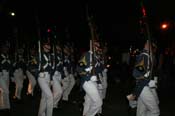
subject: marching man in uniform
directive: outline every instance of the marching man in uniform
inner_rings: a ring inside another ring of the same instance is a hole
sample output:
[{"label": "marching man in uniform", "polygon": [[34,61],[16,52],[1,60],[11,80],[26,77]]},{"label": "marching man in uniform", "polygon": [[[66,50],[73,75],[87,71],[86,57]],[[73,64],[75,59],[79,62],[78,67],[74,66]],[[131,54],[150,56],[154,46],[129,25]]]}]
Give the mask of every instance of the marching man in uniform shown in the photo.
[{"label": "marching man in uniform", "polygon": [[152,43],[148,40],[147,40],[144,45],[143,51],[140,53],[136,60],[136,64],[133,71],[133,75],[136,79],[136,86],[134,89],[133,93],[127,96],[127,99],[130,101],[137,99],[137,116],[159,116],[160,114],[159,105],[158,107],[159,102],[156,91],[155,90],[157,86],[156,83],[157,83],[157,79],[156,77],[153,81],[151,78],[152,68],[153,63],[152,60]]},{"label": "marching man in uniform", "polygon": [[103,53],[101,63],[102,61],[103,66],[102,75],[103,75],[102,82],[103,88],[102,92],[102,96],[103,100],[107,97],[106,96],[108,84],[107,79],[108,81],[108,73],[107,75],[109,66],[107,63],[107,46],[104,46],[103,50],[102,51]]},{"label": "marching man in uniform", "polygon": [[69,100],[69,96],[75,84],[75,79],[73,74],[72,73],[72,69],[73,67],[71,59],[71,54],[70,49],[66,44],[63,49],[64,57],[63,63],[64,67],[63,69],[64,71],[64,76],[65,76],[63,80],[62,79],[63,89],[63,95],[62,99],[63,101],[67,101]]},{"label": "marching man in uniform", "polygon": [[53,96],[51,88],[52,84],[52,78],[51,74],[53,69],[52,68],[52,60],[50,52],[51,48],[50,44],[48,43],[44,43],[43,46],[43,50],[41,54],[41,58],[39,60],[41,67],[40,66],[40,71],[38,79],[38,83],[41,89],[41,97],[39,109],[38,116],[52,116],[53,112]]},{"label": "marching man in uniform", "polygon": [[84,103],[83,116],[94,116],[98,113],[99,113],[100,110],[102,105],[102,99],[100,95],[99,91],[97,87],[97,77],[96,75],[92,73],[94,67],[92,65],[92,55],[95,54],[92,50],[89,50],[89,51],[83,54],[79,61],[79,64],[78,71],[81,78],[81,86],[85,92],[84,101],[85,99]]},{"label": "marching man in uniform", "polygon": [[52,87],[53,86],[52,88],[54,101],[54,106],[52,107],[57,108],[58,108],[58,104],[62,96],[63,91],[62,88],[61,83],[63,75],[63,61],[62,61],[63,59],[62,50],[60,45],[58,43],[55,47],[56,48],[55,55],[54,63],[55,61],[54,65],[55,64],[54,68],[55,70],[54,69],[53,79],[53,83]]},{"label": "marching man in uniform", "polygon": [[26,65],[23,57],[24,50],[21,48],[22,49],[18,49],[17,58],[14,64],[13,65],[15,70],[14,71],[13,76],[14,74],[15,89],[15,96],[14,94],[13,99],[19,100],[23,99],[21,97],[23,96],[21,95],[22,93],[24,79],[26,79],[26,75],[25,77],[24,73],[26,69]]},{"label": "marching man in uniform", "polygon": [[36,79],[38,75],[37,76],[38,72],[38,60],[36,54],[36,50],[32,49],[31,51],[31,55],[29,60],[28,63],[27,67],[26,74],[29,80],[28,86],[27,95],[29,95],[33,96],[35,87],[36,85]]},{"label": "marching man in uniform", "polygon": [[2,104],[0,105],[0,109],[5,109],[10,110],[10,105],[9,90],[9,82],[10,84],[9,74],[11,70],[12,64],[11,66],[11,61],[9,59],[9,54],[8,56],[9,50],[8,46],[3,46],[1,50],[2,50],[1,53],[2,51],[0,58],[0,71],[1,69],[0,74],[0,90],[1,88],[0,94],[0,98],[3,98],[1,99],[0,99]]}]

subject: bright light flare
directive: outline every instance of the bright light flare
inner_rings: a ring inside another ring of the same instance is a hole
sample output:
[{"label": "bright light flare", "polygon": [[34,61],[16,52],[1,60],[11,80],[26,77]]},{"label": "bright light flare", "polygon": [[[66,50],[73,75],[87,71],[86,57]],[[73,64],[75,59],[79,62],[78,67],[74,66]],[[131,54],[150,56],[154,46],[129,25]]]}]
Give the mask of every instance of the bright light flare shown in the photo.
[{"label": "bright light flare", "polygon": [[15,16],[15,13],[13,12],[10,13],[11,16]]},{"label": "bright light flare", "polygon": [[163,23],[162,25],[161,23],[161,29],[166,30],[164,29],[168,29],[168,24],[167,23]]},{"label": "bright light flare", "polygon": [[167,24],[163,24],[162,27],[163,29],[167,28]]},{"label": "bright light flare", "polygon": [[109,60],[113,59],[109,56],[108,59]]},{"label": "bright light flare", "polygon": [[105,67],[109,68],[111,66],[109,64]]}]

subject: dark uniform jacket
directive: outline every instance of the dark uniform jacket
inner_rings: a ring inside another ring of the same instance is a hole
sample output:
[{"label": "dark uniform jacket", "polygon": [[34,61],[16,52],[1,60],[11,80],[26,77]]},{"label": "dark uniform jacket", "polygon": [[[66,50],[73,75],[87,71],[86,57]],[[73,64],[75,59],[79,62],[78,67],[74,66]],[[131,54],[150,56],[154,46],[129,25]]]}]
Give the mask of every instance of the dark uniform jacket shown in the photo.
[{"label": "dark uniform jacket", "polygon": [[3,52],[0,57],[0,64],[1,70],[5,70],[10,71],[12,67],[11,62],[7,54],[3,54]]},{"label": "dark uniform jacket", "polygon": [[[89,81],[90,80],[92,75],[94,75],[90,72],[89,72],[85,70],[91,66],[90,60],[91,54],[90,52],[85,52],[87,53],[84,53],[81,57],[79,61],[79,65],[77,70],[81,78],[80,77],[81,83],[82,86],[85,81]],[[96,77],[98,73],[101,73],[101,66],[97,64],[97,59],[94,59],[95,71],[94,70]],[[100,63],[99,61],[98,63]]]},{"label": "dark uniform jacket", "polygon": [[31,75],[35,75],[33,76],[37,77],[39,71],[38,68],[38,57],[36,56],[31,56],[27,66],[27,70],[31,73],[33,74]]},{"label": "dark uniform jacket", "polygon": [[40,60],[41,64],[41,67],[40,72],[49,72],[47,73],[52,74],[53,72],[53,66],[52,68],[53,64],[53,61],[52,63],[53,59],[53,56],[49,53],[43,52],[41,56],[41,62]]},{"label": "dark uniform jacket", "polygon": [[63,79],[64,76],[62,75],[64,75],[63,66],[63,57],[62,53],[56,53],[55,56],[55,71],[57,71],[61,73]]},{"label": "dark uniform jacket", "polygon": [[133,93],[135,95],[137,96],[135,97],[139,97],[140,94],[144,87],[145,86],[147,86],[150,80],[148,75],[148,77],[143,76],[149,71],[150,71],[151,63],[151,61],[149,53],[147,50],[143,50],[136,58],[136,61],[135,66],[133,70],[133,77],[135,77],[136,81],[136,85],[134,90]]},{"label": "dark uniform jacket", "polygon": [[64,55],[64,59],[63,63],[64,67],[66,67],[69,74],[71,73],[71,71],[72,65],[70,56],[66,55]]}]

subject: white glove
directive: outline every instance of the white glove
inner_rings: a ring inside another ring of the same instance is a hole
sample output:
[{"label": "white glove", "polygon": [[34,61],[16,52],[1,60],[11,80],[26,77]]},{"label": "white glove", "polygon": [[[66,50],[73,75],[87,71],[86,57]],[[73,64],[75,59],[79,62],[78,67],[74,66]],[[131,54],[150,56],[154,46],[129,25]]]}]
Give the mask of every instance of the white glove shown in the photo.
[{"label": "white glove", "polygon": [[92,54],[93,54],[93,51],[89,50],[89,53]]},{"label": "white glove", "polygon": [[64,72],[66,70],[68,69],[65,67],[63,67]]},{"label": "white glove", "polygon": [[157,88],[156,81],[152,80],[150,80],[149,84],[148,82],[149,87],[153,88]]},{"label": "white glove", "polygon": [[90,80],[93,81],[97,81],[97,76],[93,75],[94,76],[91,76]]},{"label": "white glove", "polygon": [[85,69],[86,72],[90,72],[92,70],[92,66],[89,67]]},{"label": "white glove", "polygon": [[147,77],[145,78],[149,77],[150,73],[150,71],[149,71],[143,75],[145,76],[143,77]]},{"label": "white glove", "polygon": [[44,73],[40,72],[42,73],[39,73],[39,77],[44,77]]},{"label": "white glove", "polygon": [[106,68],[105,67],[104,72],[107,72],[109,70]]},{"label": "white glove", "polygon": [[132,108],[136,108],[137,106],[137,101],[135,100],[129,100],[129,106]]},{"label": "white glove", "polygon": [[155,75],[154,80],[157,84],[158,80],[158,77],[156,76]]}]

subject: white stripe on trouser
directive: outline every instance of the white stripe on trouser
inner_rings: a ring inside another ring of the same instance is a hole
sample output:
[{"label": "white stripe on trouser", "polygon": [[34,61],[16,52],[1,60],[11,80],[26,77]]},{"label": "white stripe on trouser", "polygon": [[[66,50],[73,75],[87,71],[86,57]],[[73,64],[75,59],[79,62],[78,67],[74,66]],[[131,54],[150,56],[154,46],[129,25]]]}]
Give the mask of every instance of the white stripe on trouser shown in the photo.
[{"label": "white stripe on trouser", "polygon": [[83,88],[86,93],[85,98],[84,96],[85,101],[84,104],[83,115],[88,116],[95,116],[96,113],[98,113],[102,105],[102,99],[101,99],[98,91],[96,82],[90,81],[85,81],[83,85]]},{"label": "white stripe on trouser", "polygon": [[25,77],[24,76],[23,71],[20,67],[19,69],[16,69],[14,73],[15,89],[15,96],[19,99],[21,99],[21,94],[23,86],[23,82]]},{"label": "white stripe on trouser", "polygon": [[28,92],[26,93],[31,94],[33,95],[34,89],[36,85],[36,80],[32,73],[27,70],[26,73],[27,76],[29,80],[28,87],[28,91],[27,89]]},{"label": "white stripe on trouser", "polygon": [[63,90],[62,92],[61,82],[60,78],[61,80],[61,75],[59,72],[58,74],[54,74],[53,79],[52,89],[53,93],[53,99],[54,103],[53,101],[54,105],[53,107],[56,108],[58,104],[58,103],[60,100],[62,96]]},{"label": "white stripe on trouser", "polygon": [[68,74],[68,76],[67,76],[62,80],[63,88],[63,95],[62,99],[66,101],[68,101],[69,95],[71,92],[71,91],[73,88],[75,84],[75,80],[73,74]]},{"label": "white stripe on trouser", "polygon": [[5,71],[7,70],[2,70],[2,73],[0,77],[0,87],[3,91],[0,95],[1,95],[0,98],[3,98],[1,102],[2,103],[4,104],[0,105],[0,109],[10,109],[10,102],[9,98],[10,100],[9,95],[9,72]]},{"label": "white stripe on trouser", "polygon": [[157,95],[156,94],[158,93],[154,93],[157,91],[153,90],[147,86],[145,86],[142,91],[138,99],[137,104],[137,116],[159,116],[160,114],[160,112],[158,104],[159,103]]},{"label": "white stripe on trouser", "polygon": [[39,77],[38,80],[38,82],[42,92],[40,103],[39,109],[38,116],[52,116],[53,112],[53,96],[50,86],[50,74],[48,73],[44,73],[44,76],[43,77]]}]

